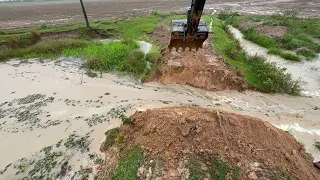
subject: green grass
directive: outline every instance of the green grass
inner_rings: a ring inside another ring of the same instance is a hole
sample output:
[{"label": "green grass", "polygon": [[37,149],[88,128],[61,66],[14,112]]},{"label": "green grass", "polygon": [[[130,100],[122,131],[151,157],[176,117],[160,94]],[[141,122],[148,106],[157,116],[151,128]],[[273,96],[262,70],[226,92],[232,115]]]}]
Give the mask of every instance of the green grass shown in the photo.
[{"label": "green grass", "polygon": [[207,170],[205,170],[201,169],[201,161],[194,157],[189,157],[187,166],[189,169],[189,179],[192,180],[198,180],[206,178],[207,174],[209,174],[211,178],[218,180],[224,180],[228,178],[226,177],[230,177],[234,180],[237,180],[239,177],[239,168],[231,166],[219,158],[214,156],[211,160],[211,166],[209,166]]},{"label": "green grass", "polygon": [[[125,42],[118,43],[104,44],[95,43],[89,40],[95,36],[97,31],[104,33],[108,38],[123,39],[132,39],[153,42],[147,35],[152,32],[160,20],[169,16],[156,13],[151,14],[153,15],[132,18],[123,20],[109,20],[91,23],[92,30],[87,30],[83,24],[75,24],[60,26],[44,26],[37,28],[17,30],[7,31],[8,30],[1,31],[0,37],[0,41],[6,43],[8,47],[0,50],[0,61],[4,61],[13,58],[34,58],[38,57],[45,58],[52,58],[63,55],[82,58],[88,60],[86,64],[91,69],[103,71],[115,71],[132,75],[139,77],[144,81],[159,67],[160,52],[160,48],[156,46],[146,56],[141,52],[137,50],[138,44],[130,40]],[[50,41],[46,42],[42,41],[38,42],[42,33],[54,33],[67,32],[69,31],[78,31],[85,35],[79,40],[66,40]]]},{"label": "green grass", "polygon": [[[145,40],[149,38],[145,35],[152,32],[154,28],[158,26],[158,21],[166,15],[163,15],[158,13],[154,13],[148,16],[134,17],[129,19],[121,20],[109,20],[97,22],[91,22],[91,27],[95,30],[103,33],[109,38],[130,39],[134,38],[135,39],[141,39]],[[26,36],[32,32],[36,32],[40,34],[47,33],[57,33],[73,31],[78,31],[82,33],[86,38],[92,32],[87,30],[84,23],[79,23],[75,24],[56,25],[50,26],[42,26],[37,28],[33,28],[14,30],[2,30],[0,34],[0,43],[6,43],[10,37],[15,37]]]},{"label": "green grass", "polygon": [[63,50],[62,54],[65,56],[79,57],[85,59],[89,59],[85,65],[90,69],[101,71],[114,71],[126,73],[136,76],[142,75],[147,67],[147,63],[145,59],[144,54],[136,49],[140,46],[136,42],[132,41],[126,42],[118,42],[106,44],[93,43],[89,45],[82,48],[68,48]]},{"label": "green grass", "polygon": [[139,180],[139,178],[137,175],[138,168],[142,166],[144,162],[143,150],[141,148],[137,147],[134,147],[131,149],[122,157],[121,158],[116,169],[115,170],[112,174],[111,179],[116,180]]},{"label": "green grass", "polygon": [[[245,38],[258,44],[266,48],[271,49],[274,53],[274,49],[280,49],[277,54],[284,58],[288,60],[292,60],[297,61],[299,55],[303,57],[307,60],[310,60],[316,58],[318,53],[320,53],[320,44],[315,40],[320,39],[320,20],[308,18],[309,19],[297,18],[291,13],[284,15],[262,16],[241,16],[232,14],[228,14],[221,16],[227,23],[239,28],[245,36]],[[288,33],[283,37],[275,39],[264,35],[259,33],[254,27],[246,28],[240,28],[239,24],[242,22],[259,22],[264,25],[279,26],[286,26],[288,29]],[[288,50],[292,50],[298,54],[294,56],[288,53],[284,53],[281,49]]]},{"label": "green grass", "polygon": [[268,50],[268,54],[271,54],[278,55],[284,59],[294,61],[301,61],[301,58],[295,54],[294,53],[286,52],[280,49],[276,48],[272,48]]},{"label": "green grass", "polygon": [[127,20],[109,20],[96,24],[93,25],[94,28],[111,30],[113,33],[117,34],[115,38],[128,39],[140,39],[144,40],[148,39],[146,35],[146,34],[150,33],[154,30],[153,29],[157,27],[160,20],[164,15],[163,15],[155,13],[149,16],[135,17]]},{"label": "green grass", "polygon": [[313,59],[317,57],[317,54],[313,51],[309,49],[299,49],[297,52],[298,55],[301,55],[307,58],[308,60]]},{"label": "green grass", "polygon": [[35,44],[25,48],[11,49],[5,49],[0,51],[0,62],[5,61],[11,58],[28,58],[45,57],[43,58],[54,57],[60,55],[61,51],[67,48],[77,48],[87,46],[88,42],[81,40],[57,40],[59,41],[41,42]]},{"label": "green grass", "polygon": [[266,36],[261,35],[254,27],[251,27],[247,29],[242,31],[244,35],[244,38],[249,40],[255,43],[260,45],[261,46],[269,49],[270,48],[274,48],[278,47],[277,42],[273,39]]},{"label": "green grass", "polygon": [[273,64],[267,62],[264,58],[256,56],[257,57],[251,57],[246,54],[241,48],[239,42],[233,38],[233,36],[229,33],[227,31],[226,25],[221,20],[216,17],[213,17],[214,23],[213,30],[214,34],[213,34],[212,38],[214,45],[215,50],[220,54],[227,59],[228,64],[232,66],[245,73],[245,77],[248,83],[253,87],[263,92],[272,93],[285,93],[293,95],[297,95],[300,94],[301,89],[298,81],[293,81],[291,75],[285,73],[284,70],[277,67]]}]

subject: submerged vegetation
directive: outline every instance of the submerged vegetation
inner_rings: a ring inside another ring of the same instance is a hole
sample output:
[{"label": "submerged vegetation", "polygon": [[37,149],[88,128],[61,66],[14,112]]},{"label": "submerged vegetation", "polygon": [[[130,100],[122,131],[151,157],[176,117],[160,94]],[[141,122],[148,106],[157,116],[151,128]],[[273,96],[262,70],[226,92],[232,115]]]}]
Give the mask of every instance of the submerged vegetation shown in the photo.
[{"label": "submerged vegetation", "polygon": [[[308,59],[306,60],[314,59],[320,51],[320,45],[319,41],[320,37],[320,19],[306,19],[295,17],[293,13],[285,13],[284,15],[262,16],[241,16],[237,14],[233,13],[234,14],[224,14],[220,17],[224,20],[229,24],[234,26],[240,29],[244,35],[246,39],[250,40],[259,45],[268,49],[270,54],[278,55],[287,60],[299,61],[303,59]],[[267,33],[259,31],[256,27],[266,27],[268,26],[276,26],[286,28],[287,32],[279,37],[273,37]],[[250,26],[244,26],[241,24],[253,24]]]},{"label": "submerged vegetation", "polygon": [[233,38],[233,37],[228,31],[226,24],[217,17],[213,17],[214,23],[213,29],[214,33],[212,37],[216,51],[227,59],[229,65],[230,65],[245,73],[245,77],[248,83],[253,87],[261,91],[271,93],[277,93],[277,92],[290,94],[293,95],[297,95],[300,93],[301,89],[298,81],[293,80],[290,74],[286,74],[283,69],[276,67],[276,65],[268,62],[262,57],[257,56],[251,57],[246,54],[241,48],[239,42]]}]

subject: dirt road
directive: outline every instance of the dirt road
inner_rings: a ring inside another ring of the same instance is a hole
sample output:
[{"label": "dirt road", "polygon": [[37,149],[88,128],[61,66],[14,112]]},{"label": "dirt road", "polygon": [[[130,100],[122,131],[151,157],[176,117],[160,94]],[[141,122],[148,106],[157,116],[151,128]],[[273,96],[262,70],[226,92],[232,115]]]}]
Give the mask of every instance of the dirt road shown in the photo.
[{"label": "dirt road", "polygon": [[[0,5],[0,29],[6,29],[28,27],[40,26],[43,24],[61,24],[77,22],[81,22],[83,18],[79,2],[71,3],[67,1],[69,3],[50,3],[46,5],[40,4],[34,4],[27,6],[25,4],[17,5],[2,3]],[[190,0],[184,0],[171,1],[167,0],[106,0],[108,1],[86,2],[85,3],[88,15],[91,21],[95,21],[101,19],[115,18],[119,17],[146,14],[153,12],[151,11],[170,12],[185,12],[190,5]],[[284,12],[285,10],[296,9],[301,16],[314,17],[319,17],[320,6],[320,2],[316,0],[305,0],[301,1],[295,0],[275,0],[271,1],[253,0],[240,0],[236,1],[226,0],[207,0],[205,8],[208,9],[214,9],[218,11],[227,7],[238,12],[252,14],[270,14]]]}]

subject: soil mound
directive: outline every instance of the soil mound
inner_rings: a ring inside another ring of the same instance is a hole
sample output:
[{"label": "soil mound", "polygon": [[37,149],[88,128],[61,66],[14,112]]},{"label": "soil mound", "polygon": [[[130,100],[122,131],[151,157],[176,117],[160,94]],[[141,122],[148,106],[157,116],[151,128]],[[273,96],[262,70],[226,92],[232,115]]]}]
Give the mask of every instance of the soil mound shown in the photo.
[{"label": "soil mound", "polygon": [[[165,50],[162,54],[164,65],[154,74],[153,79],[154,79],[164,84],[177,84],[188,85],[199,88],[212,91],[216,91],[228,89],[234,90],[238,90],[242,91],[248,88],[248,86],[246,82],[235,69],[226,65],[226,61],[222,58],[216,55],[213,51],[212,44],[208,40],[204,42],[203,48],[197,51],[193,50],[189,51],[187,48],[185,52],[181,50],[177,51],[174,49],[170,52],[169,50]],[[168,28],[164,27],[160,27],[155,29],[151,37],[156,40],[157,45],[165,47],[169,44],[170,38],[170,32]]]},{"label": "soil mound", "polygon": [[313,165],[312,159],[306,154],[302,145],[297,142],[292,136],[274,127],[268,123],[256,118],[244,116],[222,111],[200,108],[178,107],[170,108],[153,109],[145,112],[136,112],[131,118],[133,125],[123,127],[122,130],[125,138],[125,142],[130,146],[137,145],[147,150],[146,152],[147,156],[162,156],[171,167],[176,168],[186,155],[194,155],[198,156],[211,155],[218,155],[224,160],[233,165],[241,167],[244,171],[241,179],[253,178],[254,179],[260,178],[277,179],[274,174],[275,170],[286,173],[295,179],[320,179],[320,177]]}]

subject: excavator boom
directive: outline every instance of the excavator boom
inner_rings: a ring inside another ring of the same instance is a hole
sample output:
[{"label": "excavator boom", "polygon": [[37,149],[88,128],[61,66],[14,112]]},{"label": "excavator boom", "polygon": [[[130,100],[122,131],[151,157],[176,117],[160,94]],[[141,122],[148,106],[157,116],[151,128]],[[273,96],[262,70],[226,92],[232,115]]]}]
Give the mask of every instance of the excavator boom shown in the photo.
[{"label": "excavator boom", "polygon": [[191,8],[188,10],[187,15],[187,20],[172,20],[171,39],[169,46],[169,49],[176,48],[177,51],[180,47],[184,49],[188,47],[191,49],[195,47],[197,51],[200,47],[202,47],[203,42],[208,38],[208,30],[205,21],[201,19],[202,14],[206,0],[192,0]]}]

